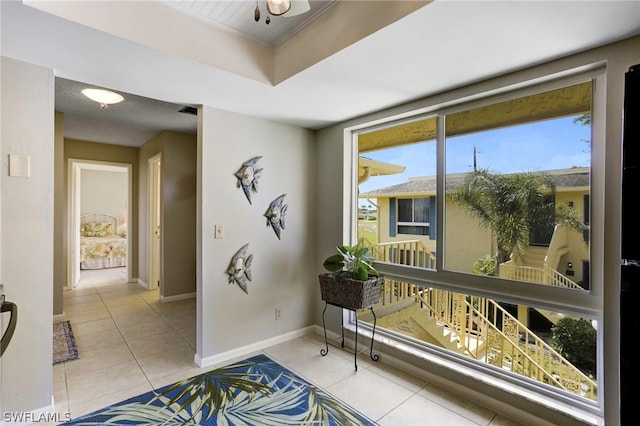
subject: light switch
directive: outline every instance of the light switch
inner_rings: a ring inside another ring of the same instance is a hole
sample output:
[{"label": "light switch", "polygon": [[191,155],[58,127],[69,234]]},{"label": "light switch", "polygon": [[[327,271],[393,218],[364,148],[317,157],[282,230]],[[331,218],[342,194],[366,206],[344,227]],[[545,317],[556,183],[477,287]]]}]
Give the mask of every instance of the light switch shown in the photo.
[{"label": "light switch", "polygon": [[223,225],[219,224],[216,224],[214,228],[215,230],[215,237],[216,239],[220,239],[224,238],[224,232]]},{"label": "light switch", "polygon": [[30,178],[30,157],[27,155],[17,155],[9,154],[9,177],[17,177]]}]

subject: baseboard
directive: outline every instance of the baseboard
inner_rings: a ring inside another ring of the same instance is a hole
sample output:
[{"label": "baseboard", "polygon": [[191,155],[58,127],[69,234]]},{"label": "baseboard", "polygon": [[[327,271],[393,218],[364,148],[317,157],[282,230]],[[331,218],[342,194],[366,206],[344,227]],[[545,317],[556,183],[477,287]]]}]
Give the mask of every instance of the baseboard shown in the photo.
[{"label": "baseboard", "polygon": [[166,302],[170,302],[194,298],[196,297],[196,292],[190,292],[192,293],[188,293],[170,296],[160,296],[160,302],[164,303]]},{"label": "baseboard", "polygon": [[149,290],[149,288],[148,284],[139,278],[135,279],[132,279],[133,283],[137,283],[138,284],[144,288],[148,290]]},{"label": "baseboard", "polygon": [[65,317],[64,310],[62,314],[57,314],[53,316],[53,322],[57,322],[60,321],[65,320]]},{"label": "baseboard", "polygon": [[297,330],[267,339],[248,345],[208,357],[202,358],[196,353],[194,360],[199,367],[208,367],[244,356],[248,355],[274,345],[285,342],[289,340],[307,335],[315,330],[314,326],[310,326]]}]

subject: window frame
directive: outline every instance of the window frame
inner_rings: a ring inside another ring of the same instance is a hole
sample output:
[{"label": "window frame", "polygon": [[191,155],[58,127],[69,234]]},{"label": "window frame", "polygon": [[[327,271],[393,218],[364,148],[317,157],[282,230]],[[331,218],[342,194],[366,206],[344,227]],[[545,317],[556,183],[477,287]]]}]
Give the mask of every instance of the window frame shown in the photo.
[{"label": "window frame", "polygon": [[[439,102],[407,112],[344,129],[346,180],[353,183],[345,188],[348,199],[345,199],[344,226],[346,242],[357,240],[357,179],[358,135],[411,122],[435,117],[437,121],[437,178],[435,230],[437,236],[445,236],[444,209],[445,197],[437,195],[445,193],[445,121],[448,114],[454,113],[561,88],[591,80],[592,84],[591,160],[590,169],[591,178],[589,198],[590,228],[589,262],[591,266],[589,291],[580,291],[523,282],[518,282],[518,292],[511,291],[514,281],[506,279],[473,275],[444,269],[444,256],[438,256],[435,270],[376,262],[375,267],[387,278],[477,296],[490,298],[510,303],[542,308],[595,320],[601,323],[603,315],[604,271],[604,209],[605,117],[606,101],[605,97],[606,71],[604,64],[599,63],[534,79],[461,96],[457,91],[448,96],[438,96]],[[605,402],[601,391],[596,402],[585,403],[582,399],[533,384],[525,383],[502,372],[465,360],[434,347],[427,347],[392,333],[376,330],[376,334],[410,352],[416,351],[451,363],[454,368],[470,368],[478,373],[498,377],[508,385],[515,385],[548,399],[549,404],[560,401],[600,416]],[[603,371],[603,334],[598,332],[597,365],[598,371]],[[344,325],[353,331],[356,318],[354,312],[343,312]],[[444,254],[445,238],[437,238],[436,251]],[[604,389],[604,374],[597,374],[598,389]],[[372,332],[368,324],[360,322],[360,330],[366,334]]]},{"label": "window frame", "polygon": [[[435,116],[438,121],[437,150],[436,235],[444,235],[444,197],[437,194],[444,194],[445,156],[445,146],[444,123],[446,115],[487,105],[528,96],[592,80],[593,84],[592,95],[592,148],[590,213],[591,233],[590,257],[592,268],[597,266],[595,261],[603,242],[603,208],[593,209],[594,199],[603,199],[604,193],[599,191],[603,187],[604,175],[604,144],[603,129],[594,129],[604,122],[604,99],[596,89],[605,83],[595,83],[599,79],[604,80],[603,68],[595,66],[595,69],[562,77],[550,76],[546,82],[535,81],[513,87],[506,86],[498,93],[485,93],[474,96],[471,100],[464,98],[441,105],[435,105],[426,110],[404,114],[403,118],[391,117],[386,121],[380,120],[376,123],[345,129],[345,136],[349,143],[344,146],[348,156],[349,174],[351,185],[346,192],[350,197],[344,216],[345,243],[350,243],[357,240],[357,177],[358,135],[409,122],[423,120]],[[601,313],[602,282],[595,283],[595,276],[602,276],[602,271],[591,270],[592,287],[589,292],[584,292],[523,282],[518,282],[519,294],[511,294],[509,290],[514,281],[495,277],[487,278],[444,269],[444,256],[438,256],[435,270],[407,270],[405,266],[376,262],[376,267],[387,276],[408,279],[417,284],[431,285],[457,292],[504,300],[510,303],[538,306],[542,303],[552,310],[599,320]],[[436,238],[436,252],[444,253],[444,238]]]}]

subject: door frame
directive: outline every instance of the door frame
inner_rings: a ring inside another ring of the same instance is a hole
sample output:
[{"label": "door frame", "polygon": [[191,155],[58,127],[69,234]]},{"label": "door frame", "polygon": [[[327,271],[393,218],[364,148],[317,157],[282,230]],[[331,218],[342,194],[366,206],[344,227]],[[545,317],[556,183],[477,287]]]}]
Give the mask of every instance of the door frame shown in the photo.
[{"label": "door frame", "polygon": [[161,295],[162,283],[162,239],[163,235],[162,222],[162,153],[157,153],[148,159],[148,186],[147,209],[147,235],[148,239],[147,262],[148,271],[147,276],[147,289],[152,290],[159,289]]},{"label": "door frame", "polygon": [[80,278],[80,224],[81,170],[96,170],[125,172],[127,176],[127,220],[126,224],[127,246],[127,264],[126,269],[128,282],[132,282],[132,242],[130,225],[133,218],[132,205],[132,192],[133,187],[132,178],[132,164],[113,162],[68,158],[67,213],[67,274],[65,285],[66,289],[76,288]]}]

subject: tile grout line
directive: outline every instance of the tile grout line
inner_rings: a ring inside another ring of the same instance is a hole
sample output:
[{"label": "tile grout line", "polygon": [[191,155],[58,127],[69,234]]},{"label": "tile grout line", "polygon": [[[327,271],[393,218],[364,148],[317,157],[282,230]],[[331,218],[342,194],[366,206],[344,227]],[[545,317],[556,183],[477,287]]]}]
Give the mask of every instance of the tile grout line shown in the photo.
[{"label": "tile grout line", "polygon": [[[131,355],[135,361],[150,387],[153,389],[153,385],[141,365],[138,359],[133,352],[129,343],[125,338],[122,333],[121,328],[118,324],[113,317],[112,312],[106,304],[102,294],[99,290],[94,281],[90,277],[93,274],[88,274],[90,279],[92,286],[109,315],[109,317],[113,323],[128,349]],[[67,388],[67,405],[70,412],[71,410],[69,398],[68,385]],[[128,388],[122,388],[111,393],[119,392],[124,390]],[[65,370],[65,385],[67,384],[67,380],[66,367]]]},{"label": "tile grout line", "polygon": [[[118,331],[122,337],[124,341],[145,378],[149,384],[152,389],[156,389],[155,388],[150,378],[140,363],[140,359],[136,356],[131,347],[129,343],[122,333],[121,329],[127,327],[120,327],[113,317],[111,310],[105,305]],[[193,347],[182,335],[179,331],[171,322],[167,320],[166,316],[156,309],[154,307],[147,299],[141,296],[136,291],[136,295],[145,302],[145,306],[148,306],[153,312],[157,313],[160,317],[170,328],[174,332],[191,348]],[[126,280],[123,280],[127,285]]]},{"label": "tile grout line", "polygon": [[[107,307],[105,302],[105,307],[109,313],[110,317],[114,323],[115,326],[136,363],[141,372],[145,378],[150,387],[153,389],[154,387],[149,378],[142,367],[138,358],[133,351],[129,343],[123,334],[121,328],[118,324],[113,317],[112,311]],[[100,299],[104,301],[101,294]],[[142,299],[146,302],[143,297]]]}]

